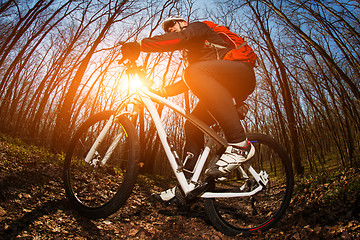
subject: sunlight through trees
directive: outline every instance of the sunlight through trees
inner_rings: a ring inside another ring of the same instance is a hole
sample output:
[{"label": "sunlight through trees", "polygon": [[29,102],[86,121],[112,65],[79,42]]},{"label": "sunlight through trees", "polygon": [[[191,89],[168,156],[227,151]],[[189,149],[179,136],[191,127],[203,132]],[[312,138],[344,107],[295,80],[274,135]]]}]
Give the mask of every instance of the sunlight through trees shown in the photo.
[{"label": "sunlight through trees", "polygon": [[[304,166],[310,171],[321,171],[326,165],[359,167],[360,95],[360,58],[359,54],[360,40],[360,1],[328,0],[298,0],[286,1],[278,0],[214,1],[206,6],[199,0],[149,0],[95,1],[3,0],[0,4],[0,131],[52,149],[59,152],[64,151],[72,134],[78,125],[94,113],[107,109],[115,109],[127,94],[127,80],[123,66],[116,62],[121,58],[120,47],[123,42],[137,40],[162,33],[161,21],[171,14],[181,15],[190,21],[209,20],[228,26],[233,31],[247,38],[248,43],[257,51],[259,58],[257,72],[257,88],[247,101],[252,110],[245,121],[247,130],[267,133],[280,140],[291,155],[297,173],[302,175]],[[180,79],[184,68],[180,51],[175,53],[141,54],[139,62],[147,67],[147,76],[154,79],[155,87],[165,86]],[[148,172],[164,171],[162,158],[153,124],[148,122],[143,152],[148,158]],[[178,147],[182,146],[182,119],[171,115],[167,110],[159,107]],[[177,103],[185,105],[184,94],[173,98]],[[191,107],[198,100],[191,93]]]}]

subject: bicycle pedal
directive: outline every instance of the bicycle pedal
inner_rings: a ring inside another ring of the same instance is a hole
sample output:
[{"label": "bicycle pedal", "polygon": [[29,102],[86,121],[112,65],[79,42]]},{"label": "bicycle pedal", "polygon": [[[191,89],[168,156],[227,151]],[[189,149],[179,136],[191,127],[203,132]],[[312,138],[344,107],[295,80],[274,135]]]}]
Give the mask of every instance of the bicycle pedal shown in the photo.
[{"label": "bicycle pedal", "polygon": [[205,182],[201,184],[200,185],[190,192],[188,194],[186,197],[187,200],[191,200],[195,198],[205,192],[209,187],[209,182]]}]

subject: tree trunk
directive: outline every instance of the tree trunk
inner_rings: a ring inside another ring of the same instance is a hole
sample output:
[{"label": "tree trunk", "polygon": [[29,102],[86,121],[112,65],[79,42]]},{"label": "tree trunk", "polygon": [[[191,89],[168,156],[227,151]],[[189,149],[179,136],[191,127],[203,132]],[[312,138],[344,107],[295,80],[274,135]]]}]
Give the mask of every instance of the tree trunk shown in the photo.
[{"label": "tree trunk", "polygon": [[96,49],[103,39],[116,18],[121,12],[121,7],[123,6],[118,6],[109,18],[106,23],[99,35],[93,43],[91,48],[82,61],[75,75],[65,96],[65,98],[61,106],[57,115],[56,123],[55,128],[53,133],[52,148],[56,151],[60,151],[64,149],[69,137],[69,129],[72,112],[73,107],[75,103],[73,102],[82,79],[84,75],[90,60]]}]

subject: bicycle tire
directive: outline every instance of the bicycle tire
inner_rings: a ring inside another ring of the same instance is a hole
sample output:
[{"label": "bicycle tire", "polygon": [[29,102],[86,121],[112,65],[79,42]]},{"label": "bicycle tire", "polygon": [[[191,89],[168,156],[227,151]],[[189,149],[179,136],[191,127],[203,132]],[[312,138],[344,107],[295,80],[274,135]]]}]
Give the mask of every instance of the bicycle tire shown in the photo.
[{"label": "bicycle tire", "polygon": [[[274,224],[280,220],[289,205],[293,191],[294,179],[291,162],[288,156],[279,143],[269,136],[258,133],[249,133],[247,136],[254,146],[256,150],[254,157],[250,161],[251,166],[259,173],[260,170],[265,170],[269,175],[269,181],[265,188],[252,197],[226,198],[214,198],[204,199],[204,207],[209,219],[216,229],[227,235],[233,236],[238,235],[249,236],[253,233],[261,231],[265,231],[274,226]],[[238,177],[240,170],[232,172],[224,181],[212,181],[210,191],[240,191],[240,186],[243,186],[250,191],[256,187],[256,181],[249,179],[247,181]]]},{"label": "bicycle tire", "polygon": [[[94,156],[91,160],[93,164],[86,162],[85,157],[99,133],[107,121],[114,115],[114,111],[105,111],[94,115],[84,122],[76,132],[70,143],[66,154],[63,174],[66,196],[78,212],[86,217],[94,219],[106,217],[118,211],[121,206],[123,206],[130,195],[135,184],[138,172],[139,147],[138,138],[135,128],[128,118],[121,116],[114,121],[104,139],[99,145]],[[95,163],[103,158],[115,136],[122,136],[114,149],[114,152],[104,166]]]}]

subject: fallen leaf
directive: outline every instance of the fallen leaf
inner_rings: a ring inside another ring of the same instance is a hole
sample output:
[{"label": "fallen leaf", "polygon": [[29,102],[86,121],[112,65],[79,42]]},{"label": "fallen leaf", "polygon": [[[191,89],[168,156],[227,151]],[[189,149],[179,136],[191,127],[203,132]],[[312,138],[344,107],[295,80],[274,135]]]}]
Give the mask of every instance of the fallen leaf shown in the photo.
[{"label": "fallen leaf", "polygon": [[136,229],[135,229],[131,229],[129,232],[129,236],[134,236],[140,231]]},{"label": "fallen leaf", "polygon": [[301,238],[300,234],[298,233],[297,233],[292,236],[295,240],[300,240]]},{"label": "fallen leaf", "polygon": [[0,208],[0,216],[4,216],[6,213],[6,212],[1,206]]},{"label": "fallen leaf", "polygon": [[343,231],[342,234],[342,239],[348,240],[352,239],[351,235],[346,231]]}]

